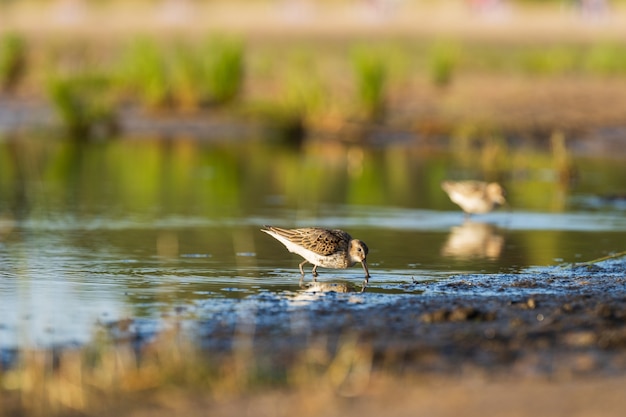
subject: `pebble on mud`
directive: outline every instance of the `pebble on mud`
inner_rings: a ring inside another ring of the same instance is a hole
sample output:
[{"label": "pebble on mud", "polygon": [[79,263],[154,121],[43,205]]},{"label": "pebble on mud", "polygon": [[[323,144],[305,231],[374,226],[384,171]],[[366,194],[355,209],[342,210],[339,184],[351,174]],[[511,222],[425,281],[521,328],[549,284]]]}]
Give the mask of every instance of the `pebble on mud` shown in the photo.
[{"label": "pebble on mud", "polygon": [[475,321],[490,321],[494,320],[496,316],[494,312],[485,312],[473,307],[457,307],[453,309],[442,309],[425,313],[420,316],[420,321],[426,323],[452,322]]},{"label": "pebble on mud", "polygon": [[509,303],[513,305],[518,305],[520,308],[533,310],[533,309],[537,308],[538,304],[538,303],[535,298],[531,297],[524,301],[513,301]]},{"label": "pebble on mud", "polygon": [[587,347],[592,345],[596,342],[597,338],[593,332],[589,331],[575,331],[564,335],[564,342],[570,346],[583,347]]}]

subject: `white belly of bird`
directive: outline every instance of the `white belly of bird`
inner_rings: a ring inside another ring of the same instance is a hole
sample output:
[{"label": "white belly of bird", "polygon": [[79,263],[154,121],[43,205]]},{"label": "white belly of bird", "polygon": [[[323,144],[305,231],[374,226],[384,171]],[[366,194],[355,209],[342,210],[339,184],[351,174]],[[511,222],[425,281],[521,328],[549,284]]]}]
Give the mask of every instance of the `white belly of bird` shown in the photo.
[{"label": "white belly of bird", "polygon": [[464,211],[472,213],[484,213],[490,211],[492,208],[492,203],[480,198],[468,197],[462,194],[458,193],[451,193],[450,197],[452,201],[461,206]]}]

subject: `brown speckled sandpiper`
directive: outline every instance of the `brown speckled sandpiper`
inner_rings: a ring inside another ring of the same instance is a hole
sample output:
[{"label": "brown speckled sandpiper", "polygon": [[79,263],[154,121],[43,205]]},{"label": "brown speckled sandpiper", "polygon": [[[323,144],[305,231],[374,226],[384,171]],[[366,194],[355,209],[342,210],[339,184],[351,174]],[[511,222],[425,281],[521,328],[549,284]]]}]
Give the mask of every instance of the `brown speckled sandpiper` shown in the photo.
[{"label": "brown speckled sandpiper", "polygon": [[452,201],[461,207],[467,218],[472,214],[480,214],[489,212],[499,205],[505,205],[506,201],[504,196],[505,192],[501,185],[495,182],[490,183],[479,181],[467,180],[469,181],[444,181],[441,185],[444,190]]},{"label": "brown speckled sandpiper", "polygon": [[362,240],[354,239],[347,233],[341,230],[312,227],[292,229],[280,228],[266,225],[261,230],[278,240],[291,252],[301,256],[306,260],[299,264],[300,272],[304,276],[303,265],[308,262],[314,265],[312,270],[313,276],[317,277],[317,267],[344,269],[350,267],[359,261],[365,272],[365,286],[370,276],[366,261],[366,257],[368,253],[368,247]]}]

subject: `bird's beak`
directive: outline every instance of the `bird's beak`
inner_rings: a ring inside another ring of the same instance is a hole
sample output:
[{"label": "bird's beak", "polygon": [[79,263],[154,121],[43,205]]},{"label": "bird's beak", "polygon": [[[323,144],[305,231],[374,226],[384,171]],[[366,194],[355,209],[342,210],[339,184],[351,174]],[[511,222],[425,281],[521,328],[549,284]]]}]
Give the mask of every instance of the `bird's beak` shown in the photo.
[{"label": "bird's beak", "polygon": [[365,276],[366,280],[367,281],[370,276],[368,269],[367,264],[365,260],[364,260],[362,261],[361,262],[362,266],[365,272]]},{"label": "bird's beak", "polygon": [[368,284],[370,275],[368,269],[367,264],[365,260],[364,259],[361,263],[365,272],[365,278],[362,287],[361,292],[364,292]]}]

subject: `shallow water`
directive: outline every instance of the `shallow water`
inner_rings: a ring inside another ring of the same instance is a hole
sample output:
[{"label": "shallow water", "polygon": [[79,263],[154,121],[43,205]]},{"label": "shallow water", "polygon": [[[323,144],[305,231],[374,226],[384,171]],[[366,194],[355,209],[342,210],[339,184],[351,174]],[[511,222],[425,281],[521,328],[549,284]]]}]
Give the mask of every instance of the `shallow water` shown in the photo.
[{"label": "shallow water", "polygon": [[[575,179],[562,180],[560,158],[545,151],[521,149],[486,164],[482,153],[430,151],[398,146],[369,150],[352,145],[312,146],[299,151],[250,143],[206,143],[190,140],[129,139],[85,145],[36,139],[0,141],[0,348],[83,344],[91,338],[96,327],[132,317],[140,333],[153,334],[165,325],[169,317],[179,315],[190,323],[234,308],[232,304],[266,295],[294,304],[314,301],[320,287],[312,287],[310,274],[301,286],[297,256],[287,253],[283,246],[258,230],[262,225],[338,227],[367,242],[370,249],[368,260],[372,277],[365,294],[421,294],[411,283],[427,282],[465,273],[514,273],[532,267],[584,261],[624,250],[626,223],[624,197],[626,170],[622,160],[568,155],[568,165],[576,169]],[[497,178],[505,185],[512,208],[466,220],[438,186],[447,178]],[[364,271],[358,266],[344,271],[320,270],[319,284],[335,284],[334,291],[359,291]],[[376,302],[366,298],[358,302]]]}]

